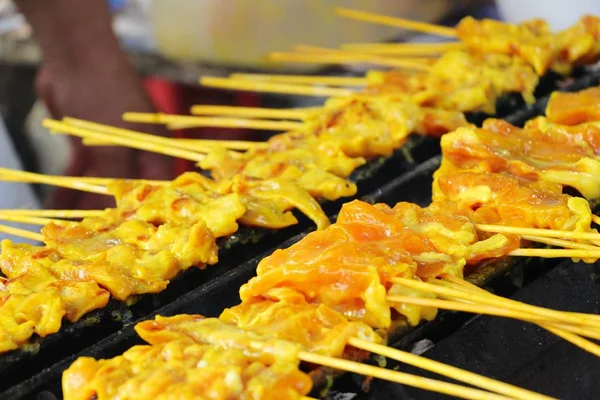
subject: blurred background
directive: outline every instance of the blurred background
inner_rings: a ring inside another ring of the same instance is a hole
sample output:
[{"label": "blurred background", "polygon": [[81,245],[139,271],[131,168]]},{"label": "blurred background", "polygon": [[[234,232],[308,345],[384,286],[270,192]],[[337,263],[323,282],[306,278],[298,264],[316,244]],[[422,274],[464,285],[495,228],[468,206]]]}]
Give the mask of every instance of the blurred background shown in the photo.
[{"label": "blurred background", "polygon": [[[159,112],[187,114],[192,104],[230,104],[242,106],[263,106],[280,107],[307,106],[320,99],[285,97],[250,93],[231,93],[201,88],[197,83],[201,75],[226,75],[235,71],[257,72],[346,73],[360,73],[360,67],[345,71],[339,67],[306,66],[284,67],[267,63],[264,57],[269,51],[288,50],[295,44],[307,44],[326,47],[335,47],[346,42],[409,41],[428,41],[436,39],[420,36],[411,36],[396,29],[344,19],[335,15],[332,8],[340,6],[453,26],[462,17],[468,14],[480,18],[496,18],[516,22],[535,17],[547,18],[555,29],[561,29],[572,23],[583,13],[593,8],[595,0],[503,0],[499,1],[419,0],[226,0],[106,0],[113,16],[113,28],[143,82],[146,92]],[[0,112],[25,170],[53,174],[64,174],[70,159],[71,145],[64,136],[47,134],[39,123],[48,114],[34,91],[36,73],[41,62],[41,52],[32,36],[32,31],[11,0],[0,0]],[[195,137],[248,138],[249,133],[233,129],[197,129],[172,133],[179,137]],[[192,167],[188,162],[173,160],[176,174]]]}]

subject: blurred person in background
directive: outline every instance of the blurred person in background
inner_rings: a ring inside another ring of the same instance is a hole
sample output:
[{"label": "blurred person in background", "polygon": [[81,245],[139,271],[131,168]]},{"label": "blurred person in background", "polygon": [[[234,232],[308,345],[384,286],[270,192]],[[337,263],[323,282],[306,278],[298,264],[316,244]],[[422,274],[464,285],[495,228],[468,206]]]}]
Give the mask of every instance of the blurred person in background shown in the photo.
[{"label": "blurred person in background", "polygon": [[[39,96],[54,119],[69,116],[122,127],[129,127],[121,118],[122,113],[128,111],[153,112],[153,106],[145,93],[140,80],[113,32],[111,16],[106,0],[15,0],[16,5],[33,29],[34,35],[42,50],[43,60],[36,81],[36,88]],[[172,179],[172,161],[167,157],[120,147],[107,147],[85,148],[79,139],[72,138],[73,156],[66,175],[129,178]],[[113,198],[66,190],[58,190],[50,206],[56,208],[102,208],[114,205]],[[8,165],[8,158],[17,160],[14,155],[9,157],[2,155],[2,165],[16,169],[19,164]],[[0,208],[16,207],[20,204],[5,204],[0,195]],[[153,133],[163,134],[157,127]],[[26,193],[27,189],[19,189],[19,193]],[[8,146],[1,145],[7,153]]]}]

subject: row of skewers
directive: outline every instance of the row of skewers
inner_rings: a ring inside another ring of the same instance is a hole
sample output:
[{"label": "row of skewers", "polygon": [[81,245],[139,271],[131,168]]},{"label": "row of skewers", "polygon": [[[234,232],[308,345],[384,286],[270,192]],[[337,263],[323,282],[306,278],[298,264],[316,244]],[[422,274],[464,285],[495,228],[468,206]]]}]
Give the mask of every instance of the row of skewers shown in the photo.
[{"label": "row of skewers", "polygon": [[[589,199],[597,199],[597,119],[598,90],[553,97],[547,111],[548,118],[537,119],[521,130],[495,119],[478,129],[467,123],[463,111],[492,111],[500,94],[519,90],[529,102],[539,76],[549,68],[564,71],[565,59],[572,66],[595,59],[599,50],[593,45],[573,56],[557,50],[556,43],[572,46],[573,41],[551,39],[540,24],[536,40],[528,37],[519,53],[485,55],[471,51],[448,52],[425,72],[371,72],[366,92],[342,89],[319,110],[256,110],[210,107],[194,109],[198,113],[251,117],[294,118],[302,122],[249,119],[230,121],[210,118],[130,114],[125,117],[131,121],[167,123],[174,128],[211,124],[221,126],[239,125],[293,130],[263,143],[187,141],[159,138],[73,119],[46,122],[50,129],[79,136],[90,144],[119,144],[191,159],[212,172],[213,180],[196,173],[186,173],[172,182],[123,181],[100,178],[47,177],[1,170],[3,178],[49,183],[116,196],[117,209],[92,211],[2,212],[2,219],[45,225],[40,236],[6,228],[2,229],[47,243],[41,247],[3,242],[0,266],[5,277],[0,315],[0,352],[18,348],[34,334],[42,336],[58,331],[63,316],[74,322],[87,312],[105,305],[110,296],[122,300],[162,290],[182,269],[216,263],[215,239],[235,232],[239,224],[279,229],[297,222],[289,210],[294,206],[309,216],[321,231],[310,236],[316,243],[332,247],[320,258],[303,259],[298,270],[295,250],[271,266],[265,259],[257,277],[241,290],[243,304],[224,313],[223,321],[254,332],[236,331],[241,341],[234,347],[196,335],[194,344],[180,336],[173,343],[141,336],[151,344],[135,357],[127,357],[133,376],[141,367],[159,376],[167,357],[180,351],[174,362],[190,363],[178,372],[211,381],[193,367],[197,363],[229,375],[242,374],[232,387],[245,391],[253,377],[258,398],[265,398],[265,378],[282,390],[295,379],[298,396],[308,393],[311,385],[301,373],[290,368],[300,360],[312,362],[305,349],[319,353],[319,341],[309,342],[318,332],[288,337],[302,325],[294,316],[319,314],[325,327],[337,326],[368,342],[380,343],[382,339],[373,329],[387,329],[394,315],[403,315],[412,325],[435,316],[435,308],[465,309],[470,307],[456,291],[468,291],[497,315],[519,315],[524,319],[537,322],[583,347],[595,349],[585,338],[596,335],[595,318],[512,307],[461,282],[463,266],[509,254],[517,256],[562,256],[595,260],[600,254],[596,245],[600,237],[590,226],[595,217],[584,199],[563,195],[563,186],[573,187]],[[333,227],[314,198],[334,199],[355,194],[356,186],[345,179],[370,158],[392,154],[412,132],[437,136],[452,131],[443,138],[444,163],[436,175],[433,205],[425,209],[403,203],[391,210],[354,202],[346,206]],[[143,378],[114,381],[103,376],[101,364],[86,359],[65,376],[65,394],[113,398],[111,390],[139,390]],[[248,353],[247,348],[262,349],[261,345],[244,341],[247,335],[272,345],[272,332],[258,329],[269,321],[280,326],[285,344],[294,355],[292,364],[282,364],[268,352]],[[562,36],[587,43],[596,34],[594,18],[587,18]],[[185,328],[186,336],[215,323],[207,334],[231,331],[231,326],[192,316],[193,323]],[[275,87],[263,77],[249,76],[228,79],[235,88],[246,88],[241,81],[259,90]],[[535,49],[552,42],[552,55],[544,68],[523,49]],[[368,266],[339,260],[346,253],[389,262]],[[443,78],[431,72],[441,62],[464,67]],[[557,245],[566,249],[520,249],[521,240]],[[380,235],[391,227],[408,236],[394,245]],[[455,285],[444,300],[436,299],[441,289],[429,280],[445,277],[444,285]],[[330,262],[344,266],[324,282],[318,273]],[[319,326],[325,348],[340,332]],[[476,72],[459,84],[449,78],[468,67]],[[177,331],[181,319],[163,320],[160,330]],[[347,343],[340,339],[335,350],[320,351],[328,356],[341,356]],[[232,389],[224,377],[213,382],[224,391]],[[183,385],[180,389],[196,395],[206,389]],[[82,222],[68,222],[49,218],[86,217]],[[571,321],[563,325],[549,317],[533,318],[550,314]],[[292,373],[285,378],[271,374],[281,367]],[[89,384],[85,390],[76,384],[82,373]],[[345,279],[347,290],[340,291],[335,279]],[[405,239],[413,238],[416,248],[404,248]],[[525,24],[515,31],[525,33],[535,24]],[[325,93],[333,88],[310,87],[313,92]],[[169,391],[159,385],[152,396]],[[294,83],[295,90],[304,91],[309,87]],[[219,358],[223,350],[231,351],[231,357]],[[105,368],[112,371],[115,361],[108,361]],[[475,61],[484,65],[479,69],[472,68]],[[383,243],[372,247],[373,237]],[[459,217],[446,217],[449,209]],[[505,85],[519,83],[516,90]]]},{"label": "row of skewers", "polygon": [[[547,111],[555,125],[575,116],[581,125],[561,125],[561,130],[544,131],[538,128],[543,120],[538,118],[520,129],[499,120],[487,120],[482,128],[463,127],[442,137],[443,163],[435,174],[433,204],[423,208],[411,203],[399,203],[392,207],[355,201],[345,204],[333,225],[310,234],[287,249],[277,250],[258,264],[257,275],[239,289],[242,302],[213,319],[194,314],[163,317],[137,324],[136,331],[149,344],[136,346],[119,356],[109,360],[79,359],[63,374],[63,388],[66,399],[160,396],[222,398],[302,398],[311,392],[310,372],[315,364],[362,374],[464,398],[496,398],[539,399],[548,397],[384,346],[386,333],[399,318],[412,326],[435,318],[438,308],[513,318],[533,323],[600,357],[600,347],[588,339],[600,339],[600,316],[550,310],[502,298],[468,283],[462,276],[482,261],[512,256],[577,257],[592,263],[600,257],[599,234],[592,226],[594,217],[587,200],[562,193],[579,180],[570,179],[556,183],[559,172],[576,173],[585,178],[587,172],[565,167],[565,160],[573,166],[587,157],[596,158],[584,128],[598,123],[589,99],[600,92],[597,87],[578,93],[552,95]],[[457,386],[364,365],[342,358],[354,351],[372,352],[442,374],[488,391]],[[555,250],[522,248],[532,241],[563,247]],[[527,151],[518,151],[517,142],[528,145]],[[460,140],[465,134],[472,140]]]}]

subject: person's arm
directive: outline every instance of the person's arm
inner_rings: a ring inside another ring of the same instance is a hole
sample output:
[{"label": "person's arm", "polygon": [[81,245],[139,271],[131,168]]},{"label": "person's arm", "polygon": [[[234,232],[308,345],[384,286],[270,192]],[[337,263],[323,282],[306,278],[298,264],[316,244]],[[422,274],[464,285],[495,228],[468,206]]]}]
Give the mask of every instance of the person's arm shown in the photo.
[{"label": "person's arm", "polygon": [[[37,79],[37,91],[54,118],[70,116],[118,126],[129,126],[121,120],[122,113],[128,111],[152,112],[153,108],[145,93],[136,73],[128,60],[112,30],[111,17],[105,0],[16,0],[16,4],[32,27],[43,54],[43,63]],[[156,179],[166,179],[171,177],[171,160],[165,157],[123,148],[83,148],[79,141],[74,141],[76,156],[69,174],[115,177],[140,177]],[[91,207],[95,204],[83,204]]]}]

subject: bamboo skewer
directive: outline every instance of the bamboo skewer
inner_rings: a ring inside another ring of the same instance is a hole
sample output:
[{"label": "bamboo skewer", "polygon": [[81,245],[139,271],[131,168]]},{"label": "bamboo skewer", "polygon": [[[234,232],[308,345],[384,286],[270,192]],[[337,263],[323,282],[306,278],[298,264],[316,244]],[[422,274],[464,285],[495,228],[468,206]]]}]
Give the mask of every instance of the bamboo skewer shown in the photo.
[{"label": "bamboo skewer", "polygon": [[534,322],[550,323],[555,320],[528,313],[517,311],[486,305],[439,299],[426,298],[406,296],[393,295],[387,297],[387,301],[391,303],[401,303],[417,305],[427,307],[478,314],[482,314]]},{"label": "bamboo skewer", "polygon": [[596,240],[600,240],[600,233],[588,232],[565,231],[557,230],[532,228],[516,227],[499,225],[478,224],[474,226],[478,231],[494,233],[503,233],[521,235],[529,235],[543,237],[553,237],[567,239],[576,239],[592,241]]},{"label": "bamboo skewer", "polygon": [[355,91],[345,88],[322,87],[310,85],[302,85],[284,84],[272,82],[266,82],[236,79],[213,77],[204,77],[200,79],[200,83],[204,86],[224,89],[245,91],[254,92],[277,93],[291,95],[300,95],[324,97],[340,97],[352,95]]},{"label": "bamboo skewer", "polygon": [[429,23],[408,20],[403,18],[393,17],[367,12],[343,8],[337,8],[336,13],[341,16],[361,21],[391,26],[408,30],[442,36],[453,37],[457,37],[455,29]]},{"label": "bamboo skewer", "polygon": [[582,321],[574,319],[570,316],[583,317],[586,321],[590,321],[600,323],[600,315],[589,314],[559,311],[549,309],[530,305],[513,300],[497,296],[462,279],[451,276],[447,276],[441,281],[434,281],[434,285],[442,285],[442,287],[446,287],[449,285],[456,290],[467,291],[471,293],[475,292],[476,295],[481,296],[485,296],[489,299],[496,300],[498,299],[502,301],[508,306],[512,308],[519,307],[524,310],[529,311],[535,314],[543,314],[555,319],[562,323],[567,321],[576,324]]},{"label": "bamboo skewer", "polygon": [[198,162],[204,160],[204,155],[194,152],[169,146],[161,145],[144,141],[144,139],[134,139],[126,137],[119,137],[97,132],[91,130],[73,126],[69,124],[47,119],[42,124],[51,131],[64,133],[84,138],[94,139],[104,141],[109,141],[115,144],[122,145],[133,148],[181,158],[187,160]]},{"label": "bamboo skewer", "polygon": [[507,254],[511,256],[530,257],[555,258],[569,258],[592,259],[600,259],[600,250],[566,249],[518,249]]},{"label": "bamboo skewer", "polygon": [[108,191],[106,187],[76,180],[63,179],[66,177],[48,176],[40,174],[3,168],[0,168],[0,180],[18,182],[25,182],[41,184],[46,184],[94,193],[108,195]]},{"label": "bamboo skewer", "polygon": [[12,222],[28,224],[45,226],[49,223],[54,223],[58,224],[63,223],[68,221],[57,219],[48,218],[42,217],[29,216],[21,215],[16,215],[4,214],[0,213],[0,220],[8,222]]},{"label": "bamboo skewer", "polygon": [[528,235],[521,235],[521,238],[527,240],[545,244],[550,245],[557,246],[565,248],[577,249],[592,250],[600,250],[600,246],[586,244],[559,239]]},{"label": "bamboo skewer", "polygon": [[517,399],[528,400],[546,400],[551,398],[546,396],[471,372],[407,352],[370,342],[357,338],[350,338],[348,342],[351,346],[390,358],[403,363],[407,364],[445,376],[480,388],[486,390]]},{"label": "bamboo skewer", "polygon": [[565,332],[564,330],[558,329],[552,326],[543,325],[542,327],[555,335],[560,337],[565,340],[586,351],[599,357],[600,357],[600,346],[594,343],[579,336],[569,332]]},{"label": "bamboo skewer", "polygon": [[[225,140],[197,139],[191,139],[169,138],[175,147],[184,147],[190,149],[198,147],[206,148],[206,146],[221,146],[230,150],[240,150],[244,151],[254,149],[267,149],[270,145],[265,142],[253,142],[247,141]],[[103,140],[83,139],[83,144],[87,146],[110,146],[114,144]],[[146,180],[133,179],[133,180],[144,183],[153,184],[163,184],[167,183],[166,181]]]},{"label": "bamboo skewer", "polygon": [[257,74],[238,73],[230,75],[230,78],[234,79],[253,80],[297,84],[327,85],[334,86],[366,86],[369,82],[368,78],[364,77],[338,76],[324,76],[302,75],[265,74]]},{"label": "bamboo skewer", "polygon": [[[0,180],[16,182],[41,183],[70,188],[102,194],[109,194],[107,190],[104,186],[119,180],[134,181],[142,184],[161,185],[168,184],[169,181],[134,179],[108,178],[94,177],[60,176],[53,176],[26,172],[22,171],[0,168]],[[30,210],[11,210],[15,212],[19,211],[22,214]],[[73,210],[63,210],[66,211],[75,211]],[[37,210],[40,211],[47,211],[45,210]],[[0,212],[4,211],[0,209]]]},{"label": "bamboo skewer", "polygon": [[395,56],[417,56],[441,54],[448,51],[464,49],[465,45],[460,42],[444,42],[442,43],[350,43],[342,45],[341,48],[346,50],[360,52],[366,54],[373,54]]},{"label": "bamboo skewer", "polygon": [[269,54],[268,58],[273,61],[277,61],[281,62],[286,61],[323,64],[330,64],[332,60],[337,60],[337,63],[363,63],[419,71],[429,71],[430,67],[421,60],[384,57],[375,55],[352,52],[344,50],[324,48],[313,46],[301,45],[294,46],[295,53],[276,52]]},{"label": "bamboo skewer", "polygon": [[567,331],[572,334],[576,334],[596,339],[600,338],[600,330],[596,331],[595,330],[578,325],[558,324],[555,319],[550,319],[546,317],[541,317],[529,312],[514,311],[500,307],[495,307],[486,305],[466,303],[466,302],[404,296],[394,296],[387,297],[388,302],[397,303],[412,304],[422,306],[469,313],[486,315],[509,318],[534,323],[545,329],[548,326],[552,326],[561,331]]},{"label": "bamboo skewer", "polygon": [[194,127],[211,127],[236,128],[284,131],[301,129],[305,126],[303,122],[289,121],[280,121],[249,119],[227,118],[175,115],[171,115],[159,113],[139,113],[129,112],[122,115],[124,120],[130,122],[157,124],[178,124],[178,126],[189,128]]},{"label": "bamboo skewer", "polygon": [[[171,139],[151,134],[105,125],[83,120],[68,117],[63,119],[63,122],[69,125],[85,129],[93,133],[105,135],[107,141],[113,142],[117,139],[128,139],[139,141],[143,141],[145,145],[154,145],[159,146],[174,147],[183,150],[190,151],[189,147],[176,147],[177,143],[171,143]],[[197,147],[192,151],[207,153],[211,151],[212,147],[203,146],[205,147]],[[91,135],[90,139],[94,139]]]},{"label": "bamboo skewer", "polygon": [[[253,107],[226,106],[204,105],[196,105],[191,108],[191,114],[198,115],[207,115],[252,118],[278,119],[297,120],[304,120],[308,118],[321,108],[316,107],[312,108],[280,109]],[[230,77],[236,79],[250,79],[248,78],[234,78],[234,75],[251,75],[249,74],[234,74]]]},{"label": "bamboo skewer", "polygon": [[446,382],[395,371],[338,358],[331,357],[304,351],[300,351],[298,355],[302,361],[315,364],[377,378],[426,390],[445,394],[461,398],[477,400],[505,400],[511,398],[500,395],[472,388]]},{"label": "bamboo skewer", "polygon": [[[537,324],[541,327],[588,352],[597,356],[600,356],[600,346],[577,335],[587,336],[596,339],[600,339],[600,332],[594,332],[576,327],[553,323],[552,325],[544,324]],[[454,277],[450,277],[450,281],[457,286],[461,287],[465,290],[467,290],[484,295],[494,296],[482,289],[463,280],[458,279]]]},{"label": "bamboo skewer", "polygon": [[[504,298],[499,297],[488,293],[486,295],[477,293],[472,290],[458,289],[455,284],[451,288],[440,282],[430,283],[422,282],[412,279],[394,277],[391,282],[412,288],[429,292],[452,299],[457,299],[473,303],[487,304],[496,307],[500,307],[516,311],[530,313],[556,321],[560,323],[567,323],[577,325],[587,325],[600,328],[600,316],[559,311],[530,305]],[[452,282],[451,277],[445,278],[448,282]]]},{"label": "bamboo skewer", "polygon": [[35,217],[60,218],[72,219],[102,216],[105,212],[105,210],[41,210],[19,209],[0,209],[0,214],[5,215],[15,215]]},{"label": "bamboo skewer", "polygon": [[33,232],[26,230],[9,226],[4,225],[0,225],[0,233],[3,233],[32,240],[34,241],[43,242],[45,238],[42,234]]}]

